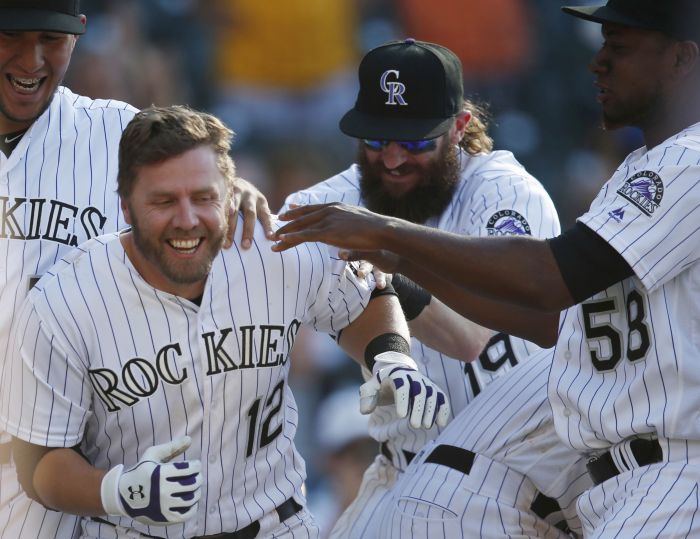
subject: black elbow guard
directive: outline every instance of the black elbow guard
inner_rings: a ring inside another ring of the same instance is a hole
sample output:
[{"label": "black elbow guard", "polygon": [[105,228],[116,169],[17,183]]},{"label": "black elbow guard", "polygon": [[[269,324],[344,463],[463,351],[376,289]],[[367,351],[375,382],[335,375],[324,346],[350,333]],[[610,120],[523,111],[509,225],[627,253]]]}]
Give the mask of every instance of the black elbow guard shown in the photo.
[{"label": "black elbow guard", "polygon": [[394,274],[392,278],[392,283],[407,321],[410,321],[418,317],[426,306],[431,302],[432,294],[401,274]]}]

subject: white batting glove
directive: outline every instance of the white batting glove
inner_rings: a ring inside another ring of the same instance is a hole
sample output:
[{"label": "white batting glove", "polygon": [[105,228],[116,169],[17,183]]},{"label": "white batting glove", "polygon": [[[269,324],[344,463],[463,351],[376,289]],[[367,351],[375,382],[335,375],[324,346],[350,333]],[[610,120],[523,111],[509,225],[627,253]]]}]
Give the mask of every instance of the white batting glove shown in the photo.
[{"label": "white batting glove", "polygon": [[104,477],[101,484],[101,498],[106,514],[116,516],[126,516],[145,524],[154,525],[167,525],[185,522],[196,514],[198,502],[201,496],[200,487],[202,483],[200,460],[194,460],[169,463],[171,459],[184,452],[191,445],[191,438],[186,436],[177,440],[154,446],[146,450],[140,461],[127,470],[120,464],[111,469]]},{"label": "white batting glove", "polygon": [[434,424],[443,427],[448,423],[450,407],[445,394],[442,389],[418,371],[415,361],[407,355],[397,352],[389,351],[376,355],[371,379],[360,387],[360,412],[367,415],[372,412],[380,402],[381,394],[388,390],[392,392],[398,416],[402,418],[409,416],[410,425],[414,428],[421,428],[430,429]]}]

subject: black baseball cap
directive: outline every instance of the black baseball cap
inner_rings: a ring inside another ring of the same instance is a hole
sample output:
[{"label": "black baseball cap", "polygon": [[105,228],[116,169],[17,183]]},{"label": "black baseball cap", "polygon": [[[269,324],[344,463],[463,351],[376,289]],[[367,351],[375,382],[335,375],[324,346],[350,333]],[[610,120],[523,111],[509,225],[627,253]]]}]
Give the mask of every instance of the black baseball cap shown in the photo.
[{"label": "black baseball cap", "polygon": [[445,47],[432,43],[406,39],[385,44],[371,50],[363,58],[359,67],[359,91],[354,108],[347,112],[340,121],[340,128],[343,133],[356,138],[388,140],[419,140],[439,137],[449,130],[453,117],[463,109],[463,76],[461,63],[455,54]]},{"label": "black baseball cap", "polygon": [[7,31],[43,31],[73,34],[84,34],[85,26],[80,19],[80,0],[0,0],[0,30]]},{"label": "black baseball cap", "polygon": [[700,11],[698,7],[700,0],[609,0],[605,5],[583,6],[576,7],[572,6],[561,7],[564,12],[583,19],[600,23],[609,22],[631,27],[659,31],[677,39],[698,41],[700,37]]}]

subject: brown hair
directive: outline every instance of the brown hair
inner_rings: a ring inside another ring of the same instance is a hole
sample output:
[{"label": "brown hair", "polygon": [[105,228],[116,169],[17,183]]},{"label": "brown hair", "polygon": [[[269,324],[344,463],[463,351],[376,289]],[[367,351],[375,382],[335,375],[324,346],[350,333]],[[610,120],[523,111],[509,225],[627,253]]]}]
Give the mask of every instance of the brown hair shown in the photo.
[{"label": "brown hair", "polygon": [[150,107],[139,112],[129,123],[123,133],[120,141],[118,160],[117,192],[123,198],[128,198],[140,167],[158,163],[177,156],[197,147],[205,145],[210,146],[216,154],[218,169],[224,177],[231,192],[235,175],[235,166],[229,154],[234,133],[217,118],[210,114],[193,110],[184,106],[171,106],[167,107]]},{"label": "brown hair", "polygon": [[489,152],[493,149],[493,140],[488,134],[488,127],[489,115],[485,107],[465,98],[463,106],[463,111],[467,111],[471,113],[471,118],[466,128],[459,145],[463,150],[472,155]]}]

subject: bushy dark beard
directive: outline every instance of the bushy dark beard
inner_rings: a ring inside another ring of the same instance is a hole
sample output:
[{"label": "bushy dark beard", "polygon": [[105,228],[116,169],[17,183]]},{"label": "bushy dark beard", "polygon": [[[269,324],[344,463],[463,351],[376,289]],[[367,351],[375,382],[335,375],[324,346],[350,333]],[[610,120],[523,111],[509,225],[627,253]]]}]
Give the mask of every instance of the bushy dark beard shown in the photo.
[{"label": "bushy dark beard", "polygon": [[451,200],[459,175],[459,151],[457,146],[447,144],[438,150],[436,157],[427,172],[418,185],[408,192],[400,196],[394,196],[385,191],[381,178],[383,166],[379,159],[374,165],[369,162],[366,156],[366,151],[360,144],[357,160],[361,175],[360,180],[360,186],[362,199],[367,208],[377,213],[403,219],[420,224],[432,217],[441,215]]}]

